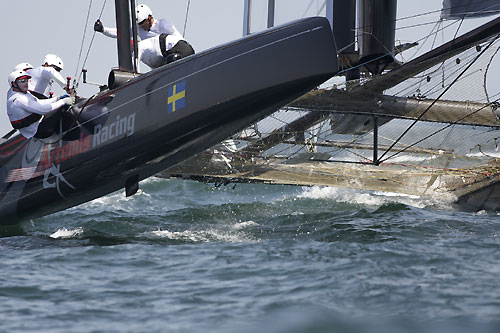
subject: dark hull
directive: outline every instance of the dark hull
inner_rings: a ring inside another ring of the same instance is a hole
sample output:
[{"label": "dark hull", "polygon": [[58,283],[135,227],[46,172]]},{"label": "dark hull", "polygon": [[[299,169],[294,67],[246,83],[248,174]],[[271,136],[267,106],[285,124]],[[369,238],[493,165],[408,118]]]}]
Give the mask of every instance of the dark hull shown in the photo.
[{"label": "dark hull", "polygon": [[125,184],[145,179],[206,149],[274,111],[330,78],[337,69],[336,52],[328,20],[322,18],[311,18],[281,26],[193,56],[137,77],[119,88],[105,92],[79,105],[81,127],[68,133],[74,140],[25,140],[17,136],[0,146],[0,177],[2,181],[0,200],[0,224],[15,224],[24,218],[41,216],[83,203],[125,187]]},{"label": "dark hull", "polygon": [[483,187],[475,191],[462,196],[456,201],[456,205],[458,209],[466,211],[471,211],[475,212],[483,210],[486,211],[500,211],[500,181],[497,180],[491,184]]}]

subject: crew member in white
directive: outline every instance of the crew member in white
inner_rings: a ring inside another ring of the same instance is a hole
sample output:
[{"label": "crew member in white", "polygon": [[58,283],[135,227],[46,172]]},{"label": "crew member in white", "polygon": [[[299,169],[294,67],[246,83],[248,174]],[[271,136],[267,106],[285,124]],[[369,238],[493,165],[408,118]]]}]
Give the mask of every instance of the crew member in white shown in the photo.
[{"label": "crew member in white", "polygon": [[[146,4],[141,4],[136,7],[136,17],[139,28],[138,30],[139,38],[143,40],[165,33],[171,35],[177,35],[180,39],[184,39],[181,34],[172,23],[163,19],[154,19],[152,15],[152,11]],[[94,29],[95,31],[100,32],[109,37],[113,38],[117,38],[117,28],[112,28],[104,27],[101,21],[99,19],[95,22]]]},{"label": "crew member in white", "polygon": [[[183,37],[181,33],[177,30],[173,24],[163,19],[155,20],[152,14],[152,10],[145,4],[141,4],[136,7],[136,15],[137,23],[139,27],[138,32],[140,40],[138,47],[143,49],[142,53],[139,49],[139,58],[150,67],[155,68],[195,53],[194,49]],[[116,38],[117,34],[116,28],[110,28],[104,27],[101,21],[97,20],[94,26],[95,31],[100,32],[109,37]],[[149,38],[156,38],[159,40],[145,43]],[[165,58],[161,63],[157,54],[161,54]],[[159,51],[157,47],[161,47]],[[151,59],[156,58],[156,60]]]},{"label": "crew member in white", "polygon": [[[152,68],[157,68],[161,66],[177,60],[183,57],[177,53],[173,52],[182,40],[179,40],[177,36],[173,35],[162,34],[154,37],[143,40],[138,43],[138,58],[144,63]],[[188,54],[194,54],[194,50]]]},{"label": "crew member in white", "polygon": [[25,63],[21,63],[15,66],[14,71],[19,70],[26,71],[32,69],[33,69],[33,67],[30,63],[24,62]]},{"label": "crew member in white", "polygon": [[[28,83],[30,76],[22,70],[18,70],[11,73],[8,78],[10,88],[7,95],[7,111],[9,119],[13,127],[18,130],[27,139],[34,137],[47,137],[47,129],[44,125],[44,121],[57,113],[58,109],[64,105],[69,105],[73,104],[73,98],[64,96],[40,100],[33,96],[28,90]],[[42,116],[45,116],[41,123]]]},{"label": "crew member in white", "polygon": [[[19,71],[17,70],[26,71],[33,69],[33,67],[30,63],[24,62],[25,63],[20,63],[14,67],[13,71]],[[29,79],[28,86],[28,88],[31,92],[34,88],[34,87],[32,79]]]},{"label": "crew member in white", "polygon": [[46,54],[43,65],[26,71],[32,78],[31,80],[34,87],[32,91],[33,95],[39,98],[49,98],[53,83],[56,82],[61,88],[67,92],[66,86],[66,82],[60,73],[64,67],[63,61],[57,55],[51,54]]}]

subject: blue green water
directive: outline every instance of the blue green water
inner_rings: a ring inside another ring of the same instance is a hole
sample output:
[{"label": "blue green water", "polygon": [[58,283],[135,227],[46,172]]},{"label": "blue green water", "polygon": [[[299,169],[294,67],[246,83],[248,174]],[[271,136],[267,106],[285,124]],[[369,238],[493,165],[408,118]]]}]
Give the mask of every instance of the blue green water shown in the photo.
[{"label": "blue green water", "polygon": [[0,238],[0,332],[456,332],[500,332],[500,237],[500,215],[482,212],[474,214],[454,211],[446,203],[342,189],[252,185],[218,187],[200,183],[153,178],[142,183],[140,192],[130,199],[116,193],[72,209],[21,224],[24,233]]}]

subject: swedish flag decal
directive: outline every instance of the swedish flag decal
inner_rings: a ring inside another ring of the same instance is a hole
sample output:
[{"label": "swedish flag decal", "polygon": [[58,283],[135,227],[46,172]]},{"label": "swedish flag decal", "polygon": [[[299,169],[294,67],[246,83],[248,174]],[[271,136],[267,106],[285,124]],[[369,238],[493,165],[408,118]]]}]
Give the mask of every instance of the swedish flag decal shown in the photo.
[{"label": "swedish flag decal", "polygon": [[182,81],[168,88],[168,113],[172,113],[184,107],[185,107],[186,91],[186,81]]}]

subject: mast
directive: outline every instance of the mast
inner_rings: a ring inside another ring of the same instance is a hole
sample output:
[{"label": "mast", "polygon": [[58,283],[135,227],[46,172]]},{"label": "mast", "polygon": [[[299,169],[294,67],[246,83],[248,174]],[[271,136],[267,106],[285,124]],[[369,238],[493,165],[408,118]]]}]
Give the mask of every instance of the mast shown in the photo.
[{"label": "mast", "polygon": [[250,30],[251,12],[251,1],[253,0],[244,0],[244,9],[243,28],[243,36],[246,36],[250,34]]},{"label": "mast", "polygon": [[130,20],[130,16],[128,4],[128,0],[115,0],[116,21],[117,33],[117,37],[118,59],[120,71],[121,70],[133,72],[134,68],[132,63],[131,50],[130,39],[131,41],[130,30],[131,24]]},{"label": "mast", "polygon": [[[355,50],[356,9],[356,0],[327,0],[326,5],[326,15],[331,24],[334,37],[339,54],[343,56],[345,60],[357,54]],[[360,78],[359,68],[354,68],[346,72],[346,81],[356,80]]]},{"label": "mast", "polygon": [[137,22],[136,15],[136,9],[135,11],[136,4],[135,0],[130,0],[130,9],[132,24],[132,31],[133,37],[132,35],[133,45],[133,53],[134,55],[133,60],[133,64],[134,72],[138,74],[138,52],[137,27],[136,20]]},{"label": "mast", "polygon": [[359,63],[364,65],[373,75],[378,75],[382,73],[388,65],[394,61],[394,50],[397,6],[397,0],[386,0],[382,1],[370,0],[358,0],[358,24],[359,28],[358,33]]},{"label": "mast", "polygon": [[268,0],[268,13],[267,28],[270,28],[274,26],[275,16],[275,0]]}]

